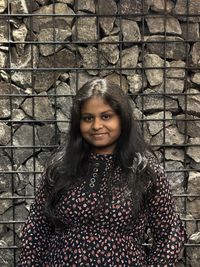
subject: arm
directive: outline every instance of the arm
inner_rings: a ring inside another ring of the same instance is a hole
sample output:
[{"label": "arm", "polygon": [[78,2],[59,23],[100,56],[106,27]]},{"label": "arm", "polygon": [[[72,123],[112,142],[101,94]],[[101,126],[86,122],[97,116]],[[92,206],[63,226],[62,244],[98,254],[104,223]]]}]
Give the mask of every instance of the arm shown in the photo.
[{"label": "arm", "polygon": [[53,231],[53,226],[48,221],[43,211],[45,201],[44,192],[44,188],[42,184],[36,194],[35,200],[31,206],[28,218],[27,218],[23,229],[22,236],[22,246],[17,267],[29,267],[27,266],[42,267],[41,262],[43,258],[44,253],[47,246],[47,241],[51,235]]},{"label": "arm", "polygon": [[153,243],[148,256],[148,262],[150,267],[174,267],[179,255],[186,237],[184,228],[179,217],[175,211],[175,206],[172,198],[170,186],[163,169],[159,165],[155,163],[152,165],[150,164],[155,171],[157,176],[155,188],[155,191],[149,202],[149,224],[151,231],[153,239]]}]

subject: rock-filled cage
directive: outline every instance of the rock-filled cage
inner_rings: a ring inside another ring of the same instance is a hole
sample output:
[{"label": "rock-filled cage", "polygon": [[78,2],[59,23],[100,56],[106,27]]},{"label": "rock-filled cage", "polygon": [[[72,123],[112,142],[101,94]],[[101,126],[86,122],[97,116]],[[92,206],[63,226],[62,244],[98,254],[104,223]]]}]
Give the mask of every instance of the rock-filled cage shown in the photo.
[{"label": "rock-filled cage", "polygon": [[46,161],[55,148],[65,145],[70,117],[70,109],[74,95],[83,83],[97,76],[103,77],[121,85],[122,89],[131,97],[135,119],[139,121],[145,138],[152,146],[164,167],[168,175],[177,209],[187,229],[188,239],[177,267],[187,266],[198,267],[200,260],[200,202],[200,40],[200,7],[199,0],[54,0],[0,0],[0,202],[0,267],[16,266],[20,245],[20,238],[22,227],[35,193],[36,186],[41,176]]}]

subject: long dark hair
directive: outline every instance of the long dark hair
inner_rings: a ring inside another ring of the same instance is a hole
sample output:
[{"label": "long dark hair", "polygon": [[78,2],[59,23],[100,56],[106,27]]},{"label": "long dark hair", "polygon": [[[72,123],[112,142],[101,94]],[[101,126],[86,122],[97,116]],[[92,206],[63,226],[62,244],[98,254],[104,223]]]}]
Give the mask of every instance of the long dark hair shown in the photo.
[{"label": "long dark hair", "polygon": [[100,79],[96,78],[86,83],[77,93],[74,99],[71,111],[71,121],[69,131],[69,135],[66,147],[53,155],[46,169],[45,176],[45,189],[47,201],[46,204],[45,211],[48,216],[55,224],[57,223],[56,214],[56,204],[64,193],[76,186],[80,183],[80,177],[86,173],[88,169],[88,156],[91,150],[90,146],[82,137],[80,130],[81,109],[84,102],[90,98],[97,96],[102,97],[106,103],[110,105],[115,112],[119,115],[121,122],[121,134],[119,138],[114,152],[115,156],[116,162],[121,168],[124,175],[127,179],[129,188],[134,202],[134,214],[136,215],[141,207],[147,199],[146,195],[147,193],[147,186],[151,180],[154,181],[154,174],[148,164],[145,156],[147,151],[151,151],[143,138],[136,122],[133,118],[133,112],[129,98],[121,89],[117,84],[112,83],[106,79]]}]

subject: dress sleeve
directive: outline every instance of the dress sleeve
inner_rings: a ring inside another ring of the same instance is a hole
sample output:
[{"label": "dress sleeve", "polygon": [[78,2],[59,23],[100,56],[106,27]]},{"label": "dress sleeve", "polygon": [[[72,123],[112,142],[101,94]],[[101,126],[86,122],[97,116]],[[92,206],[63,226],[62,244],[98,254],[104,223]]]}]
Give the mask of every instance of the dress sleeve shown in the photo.
[{"label": "dress sleeve", "polygon": [[152,166],[157,176],[155,187],[155,191],[149,202],[149,225],[153,239],[153,243],[148,254],[148,267],[174,267],[177,261],[185,240],[186,238],[185,230],[179,217],[175,211],[175,206],[172,198],[171,189],[163,168],[154,162]]},{"label": "dress sleeve", "polygon": [[43,258],[47,244],[48,239],[53,231],[53,225],[49,223],[43,211],[45,201],[44,192],[44,187],[42,182],[37,191],[35,199],[31,206],[30,211],[23,228],[22,235],[22,245],[17,266],[18,267],[27,267],[29,266],[40,267],[42,266],[41,262]]}]

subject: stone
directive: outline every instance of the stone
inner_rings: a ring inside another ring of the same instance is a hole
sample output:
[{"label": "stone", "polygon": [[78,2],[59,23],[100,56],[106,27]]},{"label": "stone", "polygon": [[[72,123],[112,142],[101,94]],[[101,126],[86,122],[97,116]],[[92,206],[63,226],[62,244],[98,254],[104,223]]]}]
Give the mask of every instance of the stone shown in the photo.
[{"label": "stone", "polygon": [[189,138],[187,150],[186,148],[186,154],[193,159],[196,163],[200,163],[200,148],[199,150],[200,142],[200,137],[197,137],[193,138]]},{"label": "stone", "polygon": [[11,137],[11,127],[7,126],[5,123],[0,122],[0,145],[5,145],[10,141]]},{"label": "stone", "polygon": [[12,178],[11,174],[5,172],[8,172],[12,170],[12,164],[9,157],[6,155],[1,151],[0,154],[1,161],[0,164],[0,173],[1,171],[0,180],[0,192],[11,192],[12,188]]},{"label": "stone", "polygon": [[5,68],[6,67],[7,57],[8,59],[8,54],[2,51],[0,51],[0,68]]},{"label": "stone", "polygon": [[27,0],[12,0],[10,4],[11,4],[11,13],[14,14],[28,14],[29,12],[27,4]]},{"label": "stone", "polygon": [[151,5],[150,7],[152,8],[150,9],[156,12],[164,12],[171,13],[171,12],[173,9],[175,5],[173,1],[169,0],[152,0]]},{"label": "stone", "polygon": [[186,97],[187,105],[186,107],[185,102],[185,96],[183,95],[178,96],[178,101],[181,108],[185,113],[193,115],[200,116],[200,98],[199,91],[196,89],[191,88],[186,91],[187,95]]},{"label": "stone", "polygon": [[[200,173],[198,172],[191,171],[190,173],[189,171],[188,186],[188,194],[195,194],[200,195]],[[190,196],[190,200],[192,200],[195,198],[191,197]]]},{"label": "stone", "polygon": [[175,119],[176,119],[176,121],[178,128],[181,133],[189,136],[195,138],[200,136],[200,118],[192,115],[184,114],[179,114],[181,115],[177,115]]},{"label": "stone", "polygon": [[0,43],[9,42],[9,30],[8,32],[9,27],[8,22],[4,19],[0,19],[0,41],[1,39]]},{"label": "stone", "polygon": [[20,121],[24,119],[25,119],[26,115],[21,109],[13,109],[12,111],[12,115],[11,113],[12,117],[11,118],[13,122],[13,127],[15,127],[15,123],[17,125],[19,124],[15,121]]},{"label": "stone", "polygon": [[125,18],[128,18],[134,20],[141,20],[141,17],[136,15],[138,14],[147,13],[149,9],[151,2],[150,0],[133,0],[135,1],[129,0],[121,0],[120,3],[121,4],[120,9],[122,15],[126,15]]},{"label": "stone", "polygon": [[[193,22],[200,22],[200,9],[199,0],[193,0],[188,2],[186,1],[181,0],[177,0],[176,3],[175,7],[173,11],[175,14],[179,15],[179,20],[183,20],[183,21],[187,20]],[[198,15],[196,16],[191,16],[193,15]]]},{"label": "stone", "polygon": [[69,74],[67,73],[63,73],[59,76],[59,80],[63,82],[67,82],[67,81],[69,78]]},{"label": "stone", "polygon": [[121,76],[115,73],[112,73],[105,77],[106,79],[107,80],[115,84],[116,84],[121,87],[121,88],[126,94],[128,91],[128,83],[125,77],[123,76]]},{"label": "stone", "polygon": [[[71,90],[70,86],[66,83],[62,82],[58,84],[58,86],[54,89],[56,90],[56,94],[60,96],[57,96],[56,99],[56,108],[59,108],[68,119],[68,120],[70,119],[72,103],[72,96],[75,95],[75,91]],[[49,92],[51,93],[53,90]]]},{"label": "stone", "polygon": [[[34,152],[35,151],[39,150],[37,148],[33,149],[33,145],[38,146],[39,144],[39,140],[36,132],[36,130],[34,135],[33,130],[34,130],[33,127],[30,125],[26,125],[24,124],[16,130],[13,136],[13,147],[14,145],[15,149],[13,149],[13,156],[15,164],[19,165],[25,162]],[[26,148],[23,147],[25,146]]]},{"label": "stone", "polygon": [[[183,182],[184,184],[184,174],[182,170],[184,169],[184,167],[182,163],[178,161],[165,161],[165,169],[167,173],[167,176],[169,180],[169,182],[171,186],[172,192],[173,194],[184,193]],[[180,173],[179,171],[180,169]]]},{"label": "stone", "polygon": [[[46,94],[45,92],[37,95],[38,96],[34,98],[34,102],[33,101],[33,99],[29,98],[28,98],[22,103],[21,107],[26,114],[31,117],[37,120],[43,121],[44,120],[53,120],[54,118],[54,111],[50,101],[48,98],[47,92]],[[34,114],[33,111],[33,103],[34,103]]]},{"label": "stone", "polygon": [[[33,82],[32,72],[27,70],[26,69],[27,68],[37,68],[38,61],[39,57],[39,53],[38,49],[36,45],[27,45],[25,48],[24,53],[20,55],[18,55],[14,49],[12,52],[12,57],[11,68],[13,68],[13,70],[11,74],[11,78],[13,82],[17,84],[19,86],[24,88],[31,87]],[[26,70],[23,71],[19,69],[24,69]]]},{"label": "stone", "polygon": [[145,72],[147,79],[151,86],[154,86],[162,83],[163,82],[164,70],[160,68],[164,67],[164,60],[160,58],[157,54],[146,54],[144,57],[144,64]]},{"label": "stone", "polygon": [[161,33],[174,34],[181,35],[182,33],[181,27],[179,22],[178,19],[177,19],[173,17],[160,17],[152,15],[153,16],[147,17],[145,19],[147,23],[150,33],[151,34],[157,34]]},{"label": "stone", "polygon": [[[51,146],[56,145],[56,132],[55,125],[50,125],[46,124],[41,126],[36,126],[40,146],[44,147],[47,146]],[[58,133],[57,136],[59,137]]]},{"label": "stone", "polygon": [[93,46],[90,45],[86,47],[80,47],[79,45],[78,49],[82,57],[82,61],[83,67],[87,70],[88,74],[93,75],[97,75],[99,71],[98,72],[98,68],[105,68],[108,64],[107,60],[103,57],[102,53],[98,53],[98,49]]},{"label": "stone", "polygon": [[200,198],[198,197],[195,198],[195,199],[191,201],[188,197],[187,200],[187,209],[189,213],[190,214],[192,215],[194,219],[199,219],[200,213],[199,207],[200,203]]},{"label": "stone", "polygon": [[[182,38],[175,36],[151,35],[153,36],[148,37],[146,41],[147,41],[147,47],[150,52],[151,53],[156,54],[163,58],[178,60],[183,60],[186,58],[187,52],[188,50],[189,52],[189,44],[186,44],[184,40]],[[165,41],[165,46],[164,44]]]},{"label": "stone", "polygon": [[107,1],[103,0],[99,0],[98,3],[98,14],[103,16],[98,17],[100,18],[99,19],[100,26],[106,35],[108,35],[112,32],[114,25],[114,24],[116,17],[112,15],[116,15],[117,13],[117,6],[116,1],[112,0]]},{"label": "stone", "polygon": [[[49,1],[50,0],[35,0],[41,5],[48,5]],[[56,1],[59,2],[63,2],[61,1]]]},{"label": "stone", "polygon": [[121,51],[121,60],[118,61],[117,66],[121,68],[119,72],[118,70],[116,71],[126,75],[133,75],[135,73],[135,69],[137,65],[138,61],[139,53],[139,49],[137,45],[132,46]]},{"label": "stone", "polygon": [[199,23],[193,23],[181,22],[180,24],[182,31],[182,38],[183,38],[188,41],[192,41],[194,42],[198,41],[198,40],[200,36],[199,29],[200,31],[199,27]]},{"label": "stone", "polygon": [[70,26],[66,25],[65,29],[53,28],[47,28],[41,29],[41,30],[38,35],[38,41],[41,42],[60,42],[63,44],[40,44],[39,47],[40,49],[40,53],[44,56],[48,56],[53,54],[59,50],[64,46],[64,41],[65,41],[72,35]]},{"label": "stone", "polygon": [[81,72],[77,72],[71,71],[70,74],[69,83],[70,87],[73,92],[77,92],[77,90],[78,90],[88,81],[92,80],[94,77],[90,75],[86,72],[82,71]]},{"label": "stone", "polygon": [[20,43],[16,43],[16,46],[17,52],[19,55],[23,55],[24,51],[25,53],[24,47],[25,49],[25,44],[23,42],[27,41],[26,40],[27,35],[28,31],[28,30],[25,24],[22,23],[22,24],[18,26],[19,27],[13,29],[12,32],[13,38],[15,42],[19,42]]},{"label": "stone", "polygon": [[0,13],[3,13],[7,7],[7,0],[0,0]]},{"label": "stone", "polygon": [[164,128],[165,133],[165,137],[162,129],[159,133],[152,137],[150,141],[151,145],[159,145],[163,144],[168,145],[180,145],[184,144],[185,138],[183,137],[185,136],[180,133],[179,134],[178,128],[174,125]]},{"label": "stone", "polygon": [[[127,42],[137,42],[141,41],[141,35],[140,30],[138,26],[137,22],[131,20],[123,19],[121,21],[121,27],[123,38],[124,45],[130,45],[125,43]],[[120,26],[120,20],[119,22],[119,28]]]},{"label": "stone", "polygon": [[196,84],[199,85],[200,85],[200,72],[198,72],[194,74],[191,76],[191,81]]},{"label": "stone", "polygon": [[[74,18],[74,12],[67,4],[63,3],[54,3],[56,4],[52,4],[45,6],[40,7],[40,8],[33,12],[34,16],[31,17],[31,21],[30,18],[23,19],[28,29],[30,28],[30,24],[32,26],[32,30],[37,33],[38,33],[43,29],[47,27],[53,27],[60,28],[64,29],[67,25],[71,26]],[[61,16],[63,17],[55,16],[56,17],[50,16],[40,16],[44,14],[45,15],[55,14],[69,15],[67,16]]]},{"label": "stone", "polygon": [[81,0],[83,1],[78,1],[77,4],[77,9],[80,11],[86,11],[86,12],[88,11],[92,13],[95,13],[95,4],[94,0]]},{"label": "stone", "polygon": [[185,159],[184,151],[182,149],[172,148],[165,148],[165,157],[167,160],[178,161],[182,161],[180,162],[184,163],[184,157]]},{"label": "stone", "polygon": [[178,99],[179,95],[183,95],[184,85],[184,80],[178,79],[172,79],[166,78],[164,82],[163,80],[163,83],[159,85],[154,87],[155,90],[160,93],[164,93],[174,99]]},{"label": "stone", "polygon": [[134,94],[136,94],[143,90],[142,89],[147,87],[147,80],[145,75],[143,75],[135,73],[134,75],[127,75],[127,78],[129,86],[129,91]]},{"label": "stone", "polygon": [[[46,57],[40,57],[39,68],[48,68],[46,69],[58,67],[59,68],[72,68],[76,66],[76,61],[75,54],[72,52],[66,49],[62,49],[62,50],[58,52],[54,55]],[[39,92],[43,92],[49,90],[51,86],[55,83],[55,80],[57,80],[62,71],[43,71],[39,70],[39,71],[33,73],[34,79],[34,90],[39,93]],[[78,61],[78,56],[77,59]]]},{"label": "stone", "polygon": [[[0,214],[2,214],[12,206],[12,199],[6,199],[7,198],[11,198],[12,196],[13,195],[9,192],[5,192],[0,194],[1,200],[0,210]],[[5,199],[3,199],[4,197]]]},{"label": "stone", "polygon": [[189,59],[190,61],[190,65],[194,67],[200,67],[200,42],[195,42],[192,47],[191,50]]},{"label": "stone", "polygon": [[[74,0],[56,0],[56,2],[58,2],[72,5],[74,4]],[[40,1],[41,1],[42,0],[40,0]],[[50,0],[48,0],[48,1],[49,1]]]},{"label": "stone", "polygon": [[[92,42],[97,41],[97,21],[96,17],[84,16],[82,17],[77,17],[77,18],[74,25],[72,29],[72,37],[73,41]],[[85,13],[81,12],[80,15],[88,15]]]},{"label": "stone", "polygon": [[69,119],[65,116],[61,110],[57,110],[56,114],[56,118],[58,129],[59,129],[61,133],[65,133],[68,132],[70,123],[69,124]]},{"label": "stone", "polygon": [[[146,116],[148,128],[150,132],[151,135],[154,135],[161,131],[163,128],[167,127],[173,123],[172,120],[172,113],[167,111],[167,112],[162,111],[160,112],[155,113]],[[167,120],[165,122],[165,124],[163,120]]]},{"label": "stone", "polygon": [[[145,112],[149,112],[153,113],[154,112],[163,111],[164,104],[164,100],[162,94],[160,94],[156,91],[152,89],[146,89],[141,97],[140,95],[135,99],[138,108],[145,111]],[[165,97],[165,107],[166,111],[176,112],[179,110],[177,101],[169,97]]]},{"label": "stone", "polygon": [[184,79],[185,75],[185,69],[186,65],[184,61],[178,60],[174,60],[170,62],[167,63],[169,64],[166,70],[166,76],[167,78],[178,79]]},{"label": "stone", "polygon": [[[119,36],[107,36],[109,37],[102,38],[99,45],[99,48],[102,53],[102,54],[108,62],[112,64],[116,64],[119,59],[119,48],[118,50],[119,42]],[[101,44],[102,43],[104,44]]]}]

